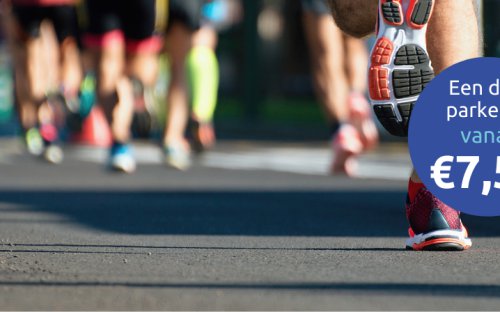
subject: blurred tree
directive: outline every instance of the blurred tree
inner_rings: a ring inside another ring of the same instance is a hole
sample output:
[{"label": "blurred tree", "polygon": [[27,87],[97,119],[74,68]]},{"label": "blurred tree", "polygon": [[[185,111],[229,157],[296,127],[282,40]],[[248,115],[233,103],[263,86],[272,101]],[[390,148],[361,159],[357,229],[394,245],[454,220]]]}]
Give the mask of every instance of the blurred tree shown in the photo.
[{"label": "blurred tree", "polygon": [[245,117],[252,120],[257,118],[259,113],[259,103],[261,102],[260,89],[260,83],[259,58],[259,38],[257,28],[258,16],[260,11],[261,1],[259,0],[254,0],[250,1],[243,1],[244,7],[244,23],[245,35],[244,44],[245,48],[244,53],[244,84],[243,101],[245,108]]},{"label": "blurred tree", "polygon": [[500,57],[500,0],[483,0],[483,15],[484,25],[485,47],[485,56]]}]

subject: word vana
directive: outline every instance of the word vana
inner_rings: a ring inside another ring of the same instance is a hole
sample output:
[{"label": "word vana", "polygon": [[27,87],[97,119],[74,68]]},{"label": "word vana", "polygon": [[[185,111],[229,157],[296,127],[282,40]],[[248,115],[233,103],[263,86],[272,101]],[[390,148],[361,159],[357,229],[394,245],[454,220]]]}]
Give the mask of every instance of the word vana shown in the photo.
[{"label": "word vana", "polygon": [[500,131],[476,131],[478,130],[471,131],[473,130],[466,131],[462,130],[461,132],[460,130],[462,140],[466,144],[500,144]]}]

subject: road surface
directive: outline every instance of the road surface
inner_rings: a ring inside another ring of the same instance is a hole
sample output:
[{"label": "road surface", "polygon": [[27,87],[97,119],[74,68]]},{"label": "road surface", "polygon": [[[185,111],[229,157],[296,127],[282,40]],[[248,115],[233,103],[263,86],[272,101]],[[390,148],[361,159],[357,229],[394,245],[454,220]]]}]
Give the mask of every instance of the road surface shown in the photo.
[{"label": "road surface", "polygon": [[405,186],[410,163],[403,149],[386,148],[363,159],[361,165],[365,179],[349,179],[325,175],[325,167],[328,163],[328,151],[321,146],[268,143],[227,142],[201,160],[189,172],[180,172],[162,167],[157,150],[151,145],[137,146],[140,163],[138,173],[129,176],[107,173],[99,163],[106,153],[87,149],[69,149],[65,163],[55,168],[24,155],[15,141],[3,140],[0,146],[0,308],[10,310],[99,309],[103,310],[162,309],[288,309],[375,309],[390,310],[498,309],[500,304],[500,228],[498,218],[463,217],[473,236],[473,249],[462,253],[426,253],[405,251],[403,247],[407,228],[403,206]]}]

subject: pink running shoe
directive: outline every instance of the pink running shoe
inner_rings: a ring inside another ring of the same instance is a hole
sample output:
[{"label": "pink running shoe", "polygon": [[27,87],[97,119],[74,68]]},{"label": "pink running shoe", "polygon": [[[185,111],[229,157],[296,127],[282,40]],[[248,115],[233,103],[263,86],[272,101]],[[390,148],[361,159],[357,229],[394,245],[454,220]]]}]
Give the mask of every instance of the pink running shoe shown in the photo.
[{"label": "pink running shoe", "polygon": [[468,233],[461,221],[459,212],[446,205],[425,188],[421,188],[411,204],[407,198],[406,211],[407,217],[410,224],[409,233],[410,238],[406,242],[406,248],[413,250],[442,251],[462,251],[470,248],[472,244],[468,237]]}]

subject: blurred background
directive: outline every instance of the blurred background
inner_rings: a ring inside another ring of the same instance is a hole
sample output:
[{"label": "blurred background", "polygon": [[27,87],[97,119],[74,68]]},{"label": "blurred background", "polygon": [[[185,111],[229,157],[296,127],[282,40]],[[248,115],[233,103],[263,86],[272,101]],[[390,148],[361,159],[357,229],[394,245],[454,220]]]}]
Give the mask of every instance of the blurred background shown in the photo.
[{"label": "blurred background", "polygon": [[[309,58],[303,31],[300,2],[281,0],[242,1],[244,16],[232,25],[221,30],[217,50],[221,76],[218,105],[215,114],[215,121],[218,137],[222,139],[250,138],[257,139],[302,140],[329,140],[328,126],[314,95],[313,83],[310,72]],[[13,107],[12,70],[6,43],[3,36],[0,45],[0,136],[15,135],[17,130]],[[484,0],[483,10],[485,43],[485,56],[500,56],[500,29],[497,24],[500,17],[500,0]],[[395,140],[389,136],[383,135],[384,140]]]}]

